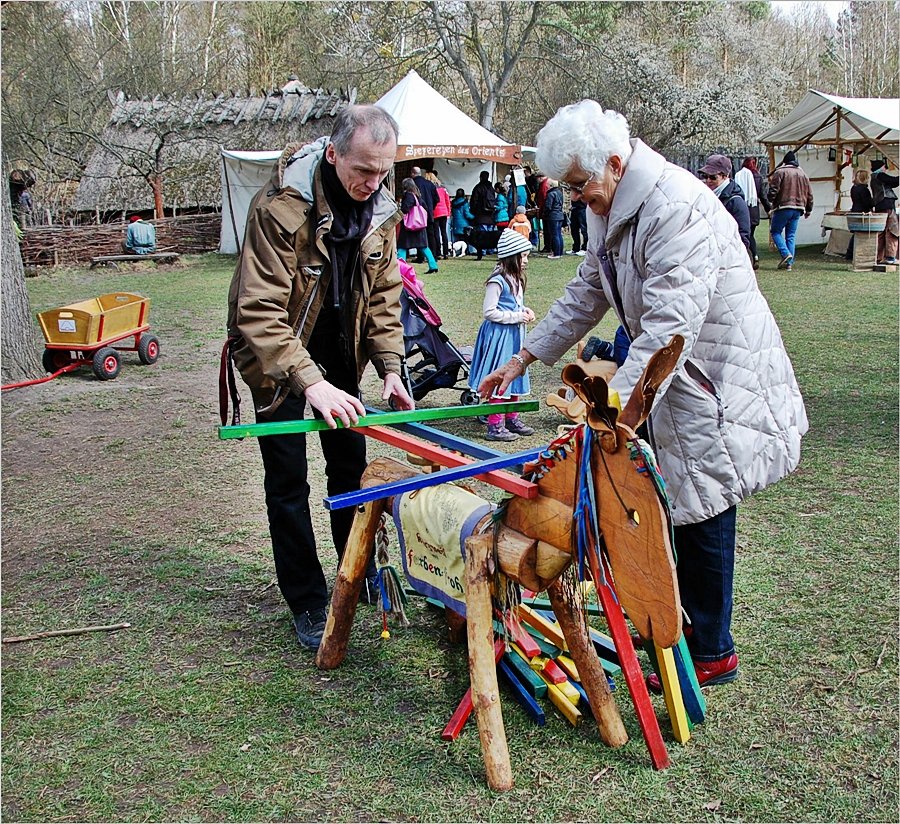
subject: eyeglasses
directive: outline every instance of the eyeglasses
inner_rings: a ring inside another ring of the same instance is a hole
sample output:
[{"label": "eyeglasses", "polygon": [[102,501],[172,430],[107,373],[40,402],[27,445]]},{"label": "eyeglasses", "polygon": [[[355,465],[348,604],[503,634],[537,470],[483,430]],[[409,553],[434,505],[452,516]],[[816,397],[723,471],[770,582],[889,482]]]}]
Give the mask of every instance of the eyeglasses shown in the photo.
[{"label": "eyeglasses", "polygon": [[698,175],[699,179],[704,180],[710,179],[712,176],[707,174],[703,172],[698,172]]},{"label": "eyeglasses", "polygon": [[593,179],[595,177],[595,173],[592,172],[588,178],[584,183],[578,185],[566,184],[565,185],[566,190],[574,192],[580,195],[582,195],[587,187]]}]

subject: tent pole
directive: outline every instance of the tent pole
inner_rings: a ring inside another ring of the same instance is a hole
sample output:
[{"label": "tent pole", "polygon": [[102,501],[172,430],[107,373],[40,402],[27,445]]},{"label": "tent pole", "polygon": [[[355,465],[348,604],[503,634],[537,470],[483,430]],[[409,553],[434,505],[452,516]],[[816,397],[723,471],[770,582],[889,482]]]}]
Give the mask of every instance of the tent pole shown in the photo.
[{"label": "tent pole", "polygon": [[835,160],[836,168],[834,184],[837,195],[834,208],[838,212],[841,207],[841,189],[843,168],[842,163],[843,156],[841,142],[841,132],[842,114],[839,108],[837,110],[835,142]]},{"label": "tent pole", "polygon": [[230,181],[228,175],[226,160],[224,154],[221,156],[223,164],[223,171],[226,184],[226,189],[232,226],[236,245],[237,252],[240,256],[241,250],[241,241],[238,235],[230,188]]}]

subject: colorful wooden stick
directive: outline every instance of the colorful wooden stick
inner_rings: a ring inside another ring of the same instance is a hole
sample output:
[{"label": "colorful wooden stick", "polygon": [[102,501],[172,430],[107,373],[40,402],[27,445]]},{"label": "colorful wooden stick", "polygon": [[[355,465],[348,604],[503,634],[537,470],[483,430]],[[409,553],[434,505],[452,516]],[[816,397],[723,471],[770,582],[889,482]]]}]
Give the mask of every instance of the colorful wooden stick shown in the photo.
[{"label": "colorful wooden stick", "polygon": [[[364,434],[382,442],[395,446],[445,467],[457,467],[470,465],[475,463],[469,459],[393,430],[393,428],[378,426],[366,426],[358,429]],[[536,484],[503,471],[496,470],[480,475],[473,476],[478,480],[483,481],[503,490],[524,498],[535,498],[539,492]],[[505,454],[490,456],[487,460],[495,458],[505,458]]]},{"label": "colorful wooden stick", "polygon": [[[470,715],[472,711],[473,707],[471,687],[465,693],[456,710],[441,735],[442,739],[446,741],[452,741],[457,738]],[[505,645],[502,639],[498,639],[495,643],[494,648],[496,662],[499,664],[505,652]]]},{"label": "colorful wooden stick", "polygon": [[668,767],[670,762],[639,663],[637,659],[621,607],[615,598],[608,573],[602,576],[596,553],[592,551],[587,553],[592,576],[619,656],[619,660],[649,753],[653,767],[658,770]]},{"label": "colorful wooden stick", "polygon": [[[489,407],[490,414],[535,411],[539,408],[539,401],[527,401],[505,402],[487,405],[455,407],[448,407],[388,412],[361,416],[357,424],[351,424],[351,428],[430,420],[470,417],[485,414]],[[235,439],[249,437],[257,437],[275,434],[290,434],[326,430],[330,428],[324,420],[314,418],[309,419],[228,426],[219,426],[218,431],[219,439]],[[338,420],[338,428],[344,428],[342,423]]]},{"label": "colorful wooden stick", "polygon": [[540,450],[528,450],[528,451],[460,466],[438,472],[418,475],[412,478],[386,483],[380,486],[325,498],[324,502],[327,509],[334,510],[359,505],[367,502],[453,481],[484,474],[489,471],[502,468],[534,458]]},{"label": "colorful wooden stick", "polygon": [[527,686],[519,681],[517,672],[508,665],[505,658],[498,663],[498,671],[511,689],[516,700],[538,726],[544,726],[546,719],[544,711],[529,693]]},{"label": "colorful wooden stick", "polygon": [[514,643],[511,650],[504,656],[504,660],[513,671],[526,690],[536,699],[546,698],[547,692],[546,684],[530,667],[527,661],[516,649],[516,645]]}]

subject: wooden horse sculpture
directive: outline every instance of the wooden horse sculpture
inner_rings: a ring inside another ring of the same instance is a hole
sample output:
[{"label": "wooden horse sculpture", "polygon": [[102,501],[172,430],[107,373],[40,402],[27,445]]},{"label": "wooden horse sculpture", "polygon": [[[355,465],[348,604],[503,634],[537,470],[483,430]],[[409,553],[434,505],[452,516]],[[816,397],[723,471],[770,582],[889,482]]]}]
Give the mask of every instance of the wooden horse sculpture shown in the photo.
[{"label": "wooden horse sculpture", "polygon": [[[648,471],[637,471],[642,459],[634,432],[646,418],[658,388],[675,367],[684,342],[678,335],[667,346],[655,353],[622,413],[609,405],[606,380],[588,375],[576,364],[563,369],[563,379],[587,406],[587,424],[595,434],[589,456],[592,479],[589,492],[597,503],[594,542],[604,542],[618,600],[617,604],[599,552],[586,553],[589,569],[601,598],[655,768],[668,766],[668,758],[621,612],[623,607],[642,636],[665,648],[677,644],[681,634],[681,612],[666,513]],[[503,791],[512,787],[512,775],[500,706],[495,658],[492,594],[497,562],[506,577],[536,592],[546,590],[605,744],[615,748],[627,742],[625,729],[586,626],[584,610],[560,576],[573,563],[579,457],[574,455],[549,467],[537,482],[539,495],[531,499],[513,497],[505,507],[498,530],[488,530],[489,515],[465,542],[467,628],[472,697],[490,788]],[[390,500],[382,499],[359,505],[341,563],[316,664],[321,669],[335,669],[344,659],[359,594],[381,516]],[[419,474],[414,468],[386,457],[372,461],[362,479],[365,488]]]}]

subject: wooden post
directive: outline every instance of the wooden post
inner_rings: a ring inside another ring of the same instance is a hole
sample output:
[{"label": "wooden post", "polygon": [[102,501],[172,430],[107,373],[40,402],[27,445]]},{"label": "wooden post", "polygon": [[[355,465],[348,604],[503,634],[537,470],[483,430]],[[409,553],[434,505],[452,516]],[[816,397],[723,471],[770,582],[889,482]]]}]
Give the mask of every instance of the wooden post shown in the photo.
[{"label": "wooden post", "polygon": [[[338,667],[345,657],[353,621],[366,568],[374,549],[374,540],[381,516],[389,500],[381,499],[358,505],[344,551],[334,588],[323,637],[316,659],[316,667],[328,670]],[[410,477],[418,473],[410,467],[388,458],[379,458],[372,462],[364,472],[361,482],[363,488],[379,485],[386,481]]]},{"label": "wooden post", "polygon": [[494,654],[494,638],[491,596],[491,586],[493,559],[493,539],[491,534],[466,538],[466,598],[470,672],[472,697],[489,787],[495,791],[507,791],[513,787],[511,768],[499,697],[499,691]]},{"label": "wooden post", "polygon": [[611,694],[607,680],[577,604],[565,596],[563,585],[558,578],[547,590],[552,607],[562,630],[585,691],[602,738],[607,745],[614,748],[623,745],[629,740],[614,698]]}]

